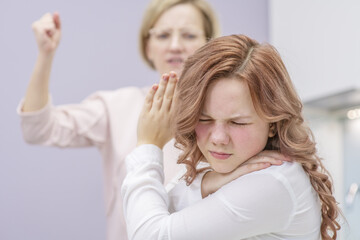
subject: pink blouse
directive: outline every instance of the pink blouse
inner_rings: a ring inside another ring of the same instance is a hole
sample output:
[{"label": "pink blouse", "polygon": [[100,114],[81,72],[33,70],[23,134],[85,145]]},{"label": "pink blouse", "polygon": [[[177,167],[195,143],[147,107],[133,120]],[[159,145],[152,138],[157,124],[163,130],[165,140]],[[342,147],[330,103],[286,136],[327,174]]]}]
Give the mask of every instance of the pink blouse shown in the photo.
[{"label": "pink blouse", "polygon": [[[33,112],[22,112],[22,107],[23,103],[21,102],[17,110],[21,118],[21,123],[24,139],[31,144],[39,144],[47,146],[68,147],[82,147],[95,146],[100,150],[103,160],[105,198],[107,213],[107,239],[112,240],[127,239],[126,229],[120,192],[120,186],[126,174],[125,157],[136,147],[137,129],[137,125],[138,119],[143,103],[148,88],[141,89],[133,87],[119,89],[114,91],[102,91],[94,93],[79,104],[74,104],[57,106],[53,106],[50,101],[43,109]],[[174,147],[174,141],[170,141],[164,148],[164,157],[169,160],[164,163],[165,173],[165,185],[182,168],[175,163],[180,151]]]}]

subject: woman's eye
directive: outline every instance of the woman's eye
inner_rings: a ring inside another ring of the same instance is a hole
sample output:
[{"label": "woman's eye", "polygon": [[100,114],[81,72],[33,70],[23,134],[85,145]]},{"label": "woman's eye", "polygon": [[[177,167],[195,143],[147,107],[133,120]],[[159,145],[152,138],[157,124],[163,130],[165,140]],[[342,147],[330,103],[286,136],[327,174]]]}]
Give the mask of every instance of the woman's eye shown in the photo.
[{"label": "woman's eye", "polygon": [[160,40],[164,40],[169,38],[170,34],[168,33],[160,33],[156,35],[156,38]]},{"label": "woman's eye", "polygon": [[196,39],[197,37],[197,35],[196,34],[188,33],[183,33],[182,36],[183,38],[189,40]]}]

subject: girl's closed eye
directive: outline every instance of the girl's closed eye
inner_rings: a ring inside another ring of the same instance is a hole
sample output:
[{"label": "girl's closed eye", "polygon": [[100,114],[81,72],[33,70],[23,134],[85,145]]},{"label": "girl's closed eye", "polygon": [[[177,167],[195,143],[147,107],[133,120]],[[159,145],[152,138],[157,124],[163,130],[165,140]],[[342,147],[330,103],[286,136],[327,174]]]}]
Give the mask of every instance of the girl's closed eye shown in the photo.
[{"label": "girl's closed eye", "polygon": [[205,118],[201,118],[200,117],[199,122],[211,122],[212,120],[213,119]]},{"label": "girl's closed eye", "polygon": [[231,124],[239,126],[246,126],[251,124],[252,123],[242,122],[231,121]]}]

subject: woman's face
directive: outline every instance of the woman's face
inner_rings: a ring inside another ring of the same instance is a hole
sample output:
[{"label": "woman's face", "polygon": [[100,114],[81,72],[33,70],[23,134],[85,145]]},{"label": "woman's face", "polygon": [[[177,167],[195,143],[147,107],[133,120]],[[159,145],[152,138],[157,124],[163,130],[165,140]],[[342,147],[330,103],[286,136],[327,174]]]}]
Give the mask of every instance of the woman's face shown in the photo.
[{"label": "woman's face", "polygon": [[195,130],[197,139],[197,144],[202,153],[215,171],[221,173],[227,173],[232,171],[244,162],[264,149],[268,139],[269,133],[269,123],[259,117],[254,108],[249,89],[247,84],[240,80],[233,78],[224,78],[216,81],[209,86],[200,118]]},{"label": "woman's face", "polygon": [[180,4],[172,7],[163,13],[150,31],[150,37],[147,43],[146,52],[147,56],[153,63],[157,71],[161,74],[174,71],[180,76],[184,61],[200,47],[206,43],[206,41],[201,14],[195,7],[190,4]]}]

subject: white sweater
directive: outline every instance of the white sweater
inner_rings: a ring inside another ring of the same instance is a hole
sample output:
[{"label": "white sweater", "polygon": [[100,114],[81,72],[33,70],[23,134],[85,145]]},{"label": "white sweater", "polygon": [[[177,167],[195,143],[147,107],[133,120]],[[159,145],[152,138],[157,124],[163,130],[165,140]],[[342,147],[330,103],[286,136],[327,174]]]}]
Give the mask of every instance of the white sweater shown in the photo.
[{"label": "white sweater", "polygon": [[202,176],[198,177],[193,185],[188,188],[183,181],[176,185],[168,194],[163,186],[163,168],[162,151],[154,145],[143,145],[136,148],[126,159],[128,173],[122,185],[122,195],[129,239],[149,240],[156,239],[187,240],[204,239],[209,240],[252,239],[291,239],[316,240],[320,239],[320,233],[321,215],[318,195],[311,186],[309,179],[299,163],[285,163],[280,166],[275,166],[243,176],[229,183],[208,197],[201,199],[200,188]]}]

